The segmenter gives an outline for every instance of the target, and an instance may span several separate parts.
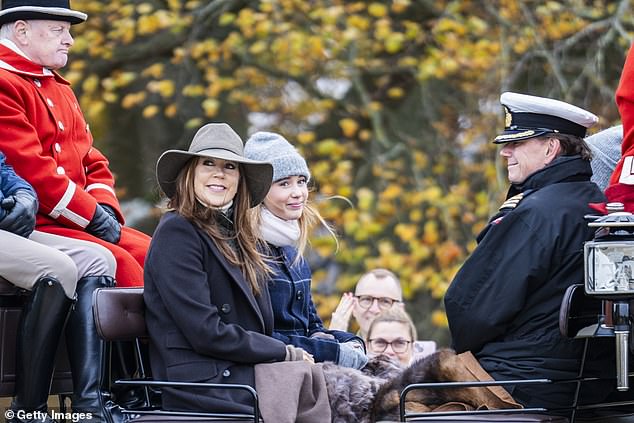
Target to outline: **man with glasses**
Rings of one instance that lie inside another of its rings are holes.
[[[403,308],[402,289],[398,278],[392,271],[380,268],[371,270],[364,274],[357,283],[354,294],[350,293],[345,293],[332,316],[329,329],[347,331],[351,315],[355,318],[359,326],[358,335],[365,339],[371,322],[376,317],[383,311],[391,309],[395,306]]]

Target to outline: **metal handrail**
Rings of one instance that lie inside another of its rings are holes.
[[[243,414],[231,413],[197,412],[158,410],[124,410],[124,412],[131,413],[146,414],[153,413],[190,416],[199,416],[237,418],[242,418],[253,417],[253,421],[257,423],[260,421],[260,415],[257,391],[252,387],[248,385],[198,382],[178,382],[166,381],[130,379],[122,379],[115,381],[115,385],[154,387],[185,388],[201,388],[224,389],[243,390],[249,392],[253,399],[253,412],[252,416]]]

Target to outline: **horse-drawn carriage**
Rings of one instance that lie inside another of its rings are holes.
[[[563,423],[600,422],[607,423],[634,422],[634,389],[630,389],[630,381],[633,375],[629,372],[632,324],[631,301],[634,297],[634,277],[622,269],[634,255],[634,217],[629,215],[624,226],[621,217],[614,215],[595,225],[609,229],[594,241],[585,245],[586,271],[585,285],[573,285],[567,290],[561,305],[559,318],[560,332],[564,338],[576,338],[585,345],[577,378],[562,380],[462,381],[446,381],[410,384],[401,390],[398,421],[453,422],[552,422]],[[112,356],[104,370],[108,386],[103,387],[104,393],[123,386],[141,392],[141,399],[134,404],[112,403],[113,421],[155,422],[186,421],[221,421],[225,422],[260,421],[258,394],[252,387],[244,385],[181,383],[151,380],[146,350],[148,334],[146,329],[143,288],[99,288],[93,294],[93,314],[98,333],[106,342]],[[568,407],[556,410],[538,407],[517,409],[431,412],[420,413],[407,406],[421,390],[474,388],[493,385],[502,386],[525,384],[547,384],[565,383],[574,385],[574,399]],[[253,399],[253,412],[248,414],[174,412],[161,409],[159,392],[164,388],[190,388],[195,386],[218,389],[238,389],[247,391]],[[15,379],[15,341],[24,293],[0,278],[0,397],[13,395]],[[611,382],[617,391],[604,402],[592,404],[584,403],[581,394],[585,384],[598,381],[598,377],[587,365],[588,352],[593,344],[607,340],[614,343],[616,353],[599,358],[603,368],[617,370],[612,373]],[[115,346],[123,343],[134,346],[134,378],[113,381],[112,368]],[[60,395],[60,407],[63,412],[63,396],[72,393],[72,381],[63,341],[58,353],[56,370],[50,394]]]

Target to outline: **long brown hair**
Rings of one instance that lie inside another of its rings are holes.
[[[168,207],[183,216],[205,232],[209,236],[228,262],[238,267],[256,295],[260,293],[271,270],[265,261],[258,247],[262,241],[256,234],[252,220],[252,215],[249,211],[251,199],[242,171],[239,178],[238,187],[233,206],[234,210],[233,219],[234,233],[226,235],[218,224],[218,215],[221,211],[203,205],[195,196],[194,185],[195,169],[198,163],[199,157],[193,157],[181,169],[176,180],[176,191],[168,203]],[[232,242],[237,247],[232,249]]]

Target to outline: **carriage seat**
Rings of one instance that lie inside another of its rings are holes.
[[[146,407],[130,409],[120,409],[127,422],[217,422],[232,423],[249,421],[258,422],[259,411],[253,414],[197,413],[171,412],[152,405],[147,388],[151,387],[158,388],[166,386],[195,386],[197,383],[181,383],[161,381],[154,381],[144,376],[149,369],[147,358],[139,351],[139,342],[146,342],[149,336],[145,325],[145,306],[143,296],[143,288],[98,288],[93,294],[93,314],[97,332],[101,338],[107,342],[134,341],[136,346],[136,353],[141,373],[141,379],[114,382],[118,385],[133,385],[146,387]],[[240,388],[247,390],[253,394],[255,402],[258,396],[252,387],[244,385]],[[205,387],[211,387],[219,389],[228,389],[220,384],[204,384]]]

